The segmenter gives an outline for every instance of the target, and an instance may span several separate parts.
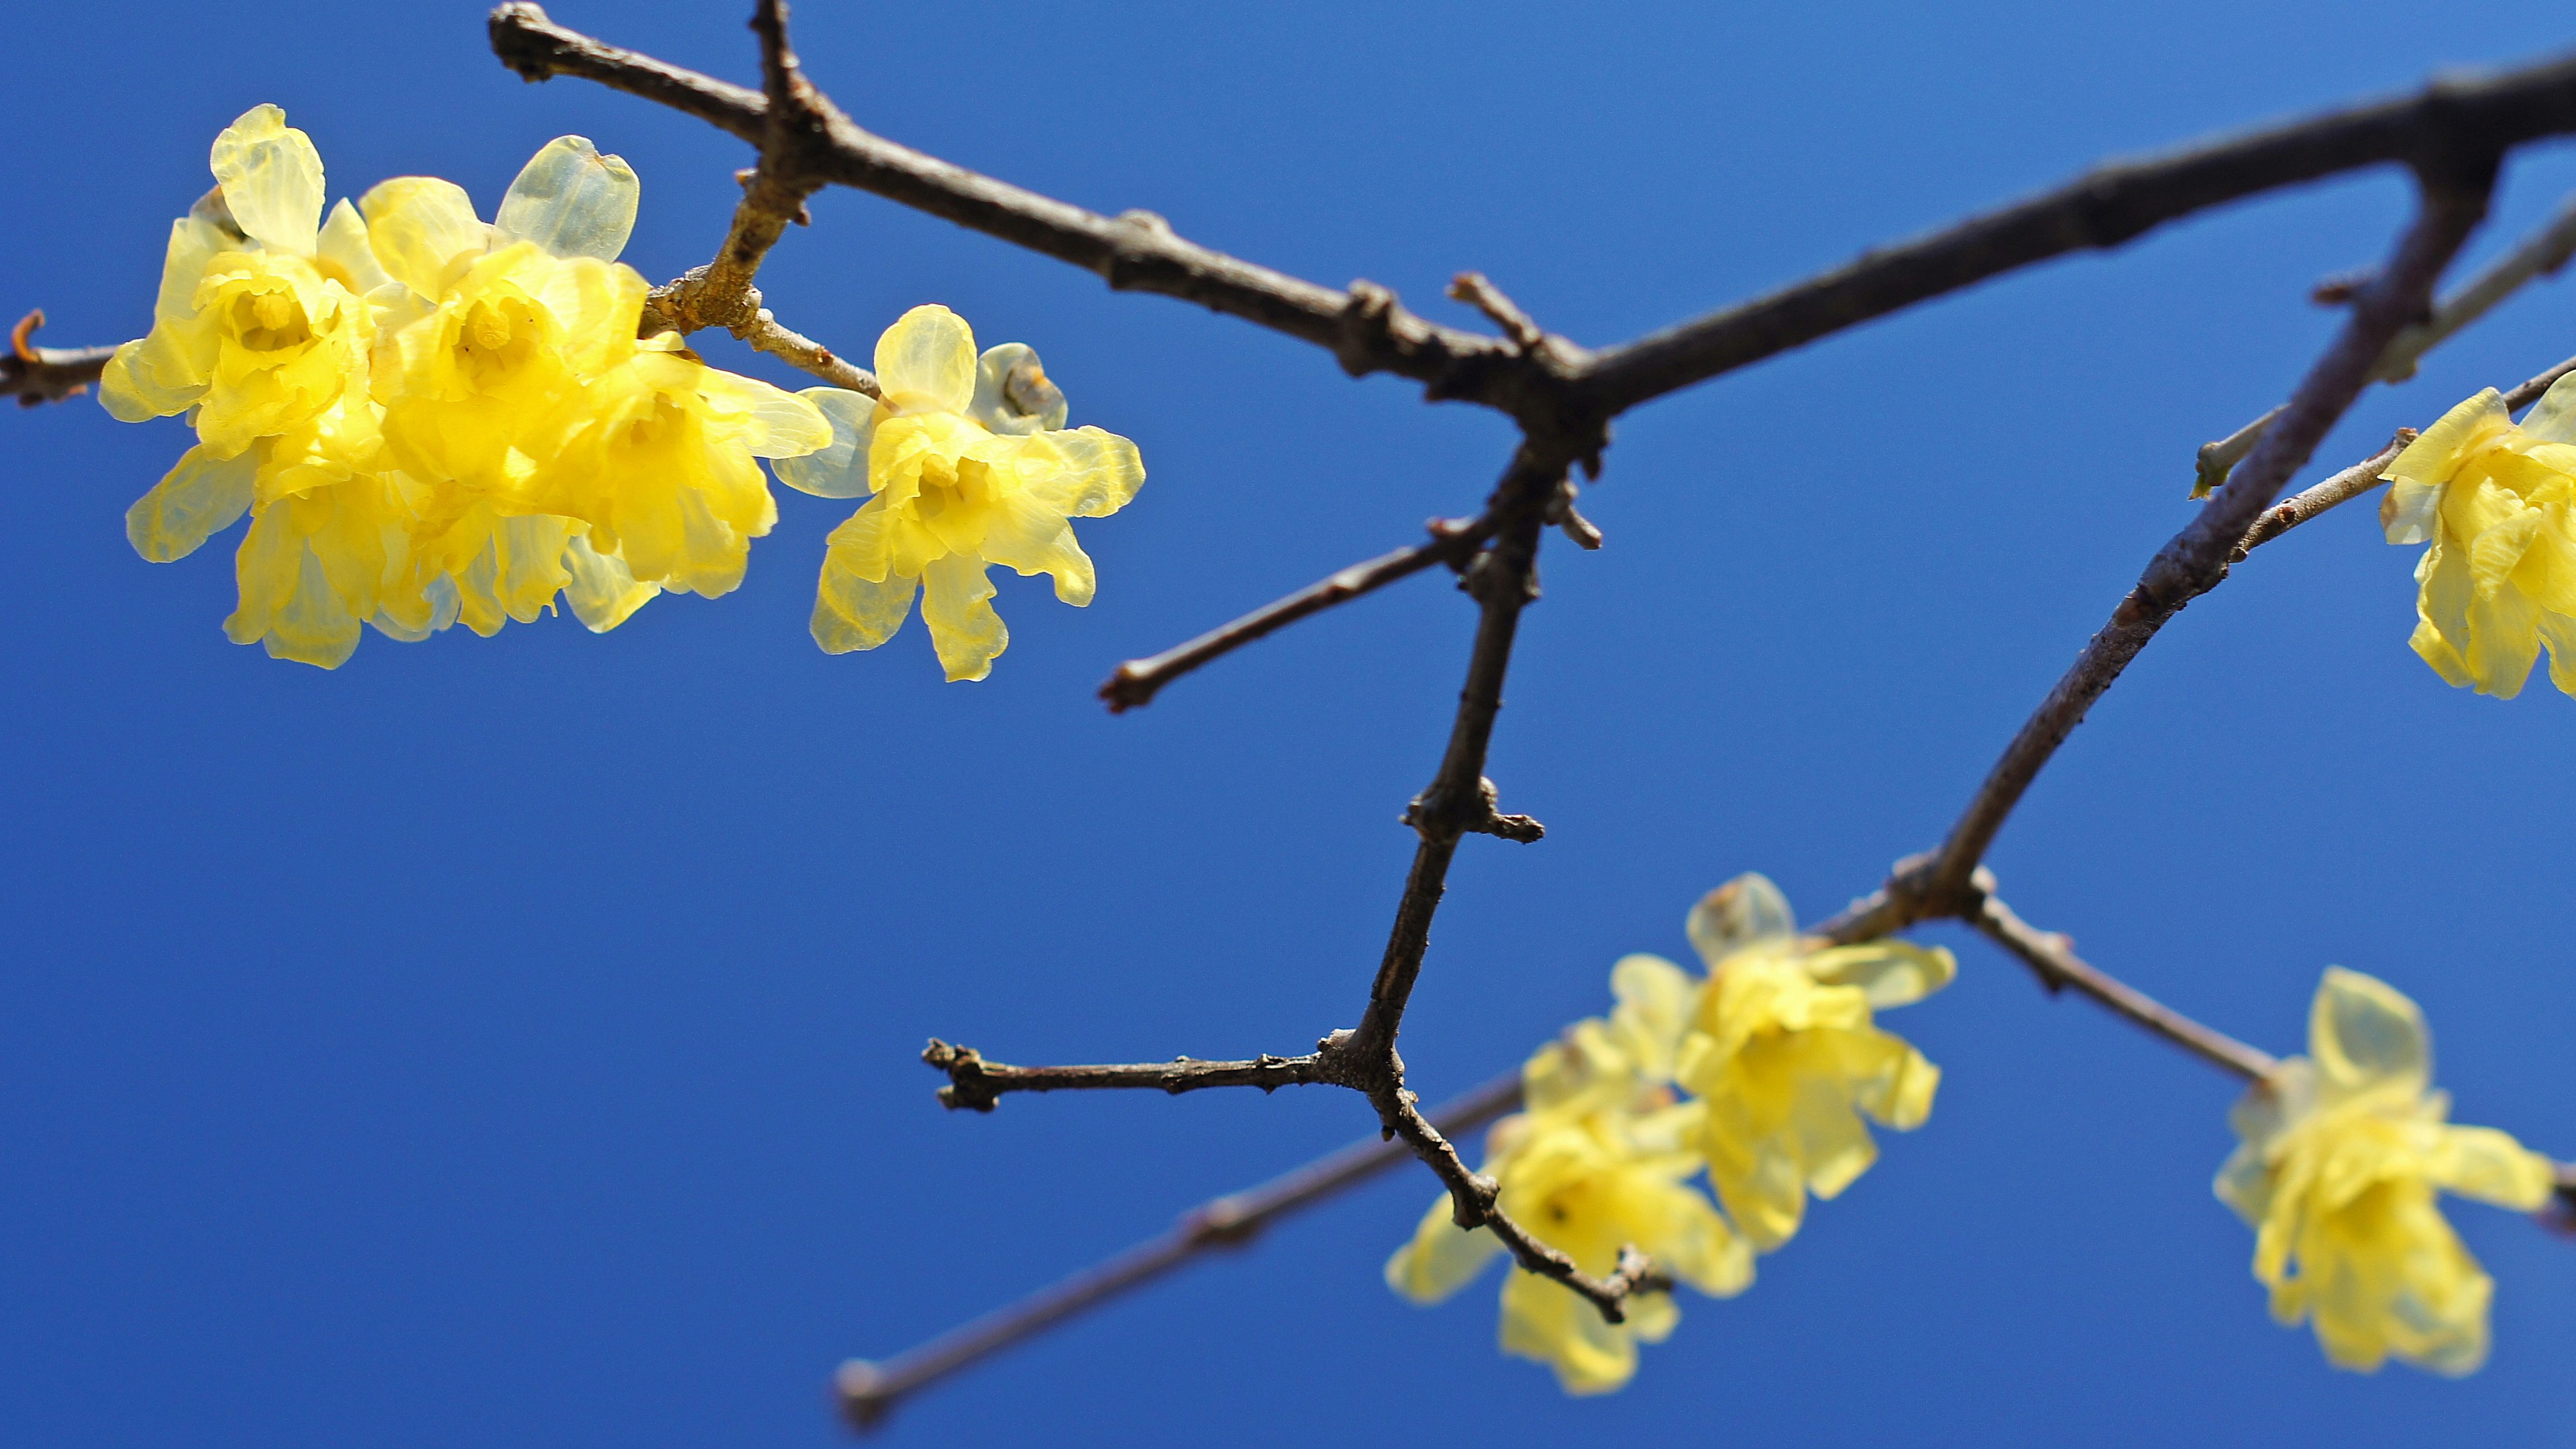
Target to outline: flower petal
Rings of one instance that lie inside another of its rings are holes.
[[[319,234],[317,261],[322,274],[361,298],[392,281],[374,256],[367,226],[352,203],[345,198],[335,203]]]
[[[452,182],[438,177],[398,177],[379,184],[360,198],[359,207],[367,222],[372,251],[388,274],[424,297],[435,299],[444,291],[451,267],[462,255],[481,256],[490,246],[490,229],[476,217],[468,194]]]
[[[2526,1149],[2511,1135],[2493,1128],[2444,1125],[2426,1173],[2433,1183],[2455,1194],[2522,1211],[2535,1211],[2546,1204],[2555,1187],[2555,1173],[2548,1159]]]
[[[1135,496],[1146,476],[1136,445],[1124,437],[1091,426],[1075,430],[1047,432],[1036,436],[1052,451],[1057,465],[1031,478],[1029,493],[1068,517],[1100,517],[1115,513]]]
[[[498,210],[493,228],[496,247],[526,240],[557,257],[587,256],[606,262],[616,260],[631,235],[639,206],[640,182],[622,157],[601,154],[587,138],[569,135],[557,138],[539,150],[513,181]]]
[[[974,398],[977,360],[971,328],[960,316],[943,306],[932,304],[912,308],[880,337],[874,355],[875,370],[888,402],[906,411],[942,411],[962,414]]]
[[[1499,1341],[1504,1352],[1537,1360],[1553,1366],[1561,1387],[1571,1395],[1593,1395],[1624,1388],[1635,1373],[1637,1356],[1634,1338],[1622,1325],[1607,1324],[1590,1304],[1561,1284],[1518,1270],[1509,1277],[1503,1290]]]
[[[1007,648],[1008,632],[989,602],[996,592],[981,560],[952,554],[928,562],[924,572],[923,616],[949,682],[979,681],[989,676],[992,661]]]
[[[2448,481],[2471,452],[2510,425],[2510,416],[2496,390],[2489,388],[2460,403],[2424,432],[2397,457],[2381,476],[2390,480],[2407,479],[2428,484],[2439,484]]]
[[[1384,1276],[1389,1288],[1416,1305],[1429,1305],[1442,1301],[1472,1280],[1503,1247],[1492,1231],[1461,1229],[1455,1224],[1451,1199],[1444,1193],[1425,1213],[1413,1238],[1395,1252],[1385,1264]]]
[[[2329,1103],[2365,1090],[2397,1083],[2419,1094],[2431,1081],[2430,1038],[2419,1006],[2377,978],[2339,967],[2328,967],[2313,1001],[2309,1029],[2311,1054],[2320,1074],[2323,1093]]]
[[[891,575],[879,581],[866,580],[846,567],[835,554],[828,553],[818,583],[817,600],[810,626],[811,635],[825,652],[836,654],[876,648],[892,637],[908,616],[920,582],[917,578]]]
[[[1069,409],[1063,393],[1046,375],[1034,350],[1021,343],[1006,343],[986,350],[978,359],[975,392],[966,414],[996,434],[1023,435],[1062,429]]]
[[[274,105],[260,105],[243,114],[215,140],[209,162],[237,227],[268,249],[313,257],[325,198],[323,166],[315,148],[304,132],[286,126],[284,112]]]
[[[1898,940],[1884,939],[1850,946],[1825,949],[1803,958],[1808,972],[1827,985],[1859,986],[1874,1009],[1908,1005],[1948,985],[1957,976],[1955,957],[1945,948],[1925,948]]]
[[[151,562],[171,562],[190,554],[212,535],[238,520],[254,501],[256,475],[266,448],[254,446],[229,459],[219,459],[203,444],[190,448],[168,475],[129,509],[126,518],[128,538],[140,556]]]
[[[773,470],[782,483],[812,495],[827,498],[864,498],[872,491],[869,480],[870,447],[881,408],[876,399],[843,388],[817,387],[803,390],[799,395],[814,405],[831,429],[832,439],[819,449],[803,455],[775,459]]]
[[[980,549],[985,559],[1011,568],[1024,577],[1044,572],[1052,576],[1058,599],[1078,607],[1088,606],[1096,592],[1096,570],[1064,517],[1021,493],[1004,496],[994,505]]]
[[[1782,892],[1764,875],[1746,872],[1712,891],[1693,907],[1686,921],[1686,932],[1705,962],[1713,968],[1728,955],[1754,942],[1793,935],[1796,921]]]
[[[593,633],[604,633],[617,627],[662,591],[658,585],[637,582],[622,557],[600,554],[585,535],[573,535],[567,542],[563,565],[570,578],[564,587],[565,598],[580,621]]]
[[[2523,432],[2540,441],[2576,445],[2576,373],[2571,373],[2558,379],[2526,415],[2521,425]]]
[[[1700,983],[1669,960],[1641,952],[1623,957],[1612,967],[1611,986],[1619,1004],[1612,1014],[1611,1029],[1620,1047],[1651,1080],[1668,1081],[1673,1077],[1679,1047],[1696,1013]]]

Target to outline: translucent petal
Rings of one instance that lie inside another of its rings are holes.
[[[748,423],[740,445],[755,456],[784,461],[811,455],[834,444],[838,432],[813,401],[751,378],[722,374],[742,400],[749,404]]]
[[[209,162],[237,227],[269,249],[313,257],[325,198],[323,166],[316,150],[304,132],[286,126],[282,109],[262,104],[243,114],[215,140]]]
[[[2523,1211],[2535,1211],[2546,1204],[2554,1188],[2554,1173],[2549,1160],[2528,1150],[2509,1134],[2488,1127],[2441,1126],[2428,1171],[2431,1182],[2456,1194]]]
[[[876,400],[855,391],[826,387],[805,389],[798,395],[815,405],[832,430],[831,442],[803,456],[777,458],[773,470],[782,483],[812,495],[827,498],[862,498],[872,491],[869,475],[870,448],[880,409]]]
[[[463,256],[479,257],[489,248],[490,229],[475,216],[472,203],[461,187],[438,177],[398,177],[380,184],[362,196],[358,205],[368,224],[372,250],[387,273],[423,297],[439,298],[450,277],[450,267]]]
[[[1731,1297],[1745,1290],[1755,1277],[1751,1248],[1726,1222],[1714,1206],[1693,1189],[1677,1185],[1660,1184],[1644,1191],[1643,1220],[1635,1225],[1638,1246],[1681,1281],[1712,1297]]]
[[[2557,613],[2544,613],[2538,623],[2538,632],[2550,651],[2550,680],[2564,693],[2576,697],[2576,617]]]
[[[1637,1353],[1633,1336],[1622,1326],[1607,1323],[1593,1307],[1564,1286],[1517,1270],[1504,1284],[1499,1338],[1504,1352],[1548,1363],[1555,1370],[1561,1387],[1572,1395],[1593,1395],[1624,1388],[1635,1373]]]
[[[893,576],[877,582],[861,578],[828,554],[818,582],[817,602],[810,625],[812,635],[824,652],[836,654],[876,648],[894,635],[908,616],[920,582],[918,578]]]
[[[194,371],[177,340],[167,329],[157,328],[147,337],[120,345],[103,371],[99,395],[103,407],[118,421],[138,422],[182,412],[204,400],[209,384],[205,375]]]
[[[1137,447],[1128,439],[1090,426],[1077,430],[1048,432],[1038,436],[1058,461],[1056,466],[1029,481],[1029,493],[1068,517],[1100,517],[1114,513],[1134,497],[1146,476]]]
[[[982,557],[1027,576],[1045,572],[1053,577],[1058,600],[1080,607],[1089,605],[1096,592],[1094,564],[1080,547],[1068,522],[1060,515],[1032,500],[1024,493],[1003,496],[993,507],[981,546]]]
[[[2559,378],[2525,416],[2521,426],[2526,434],[2540,441],[2576,445],[2576,372]]]
[[[190,554],[214,533],[228,527],[248,510],[254,499],[256,476],[265,448],[253,447],[229,459],[218,459],[203,444],[189,449],[165,478],[131,507],[126,516],[128,538],[140,556],[151,562],[170,562]]]
[[[881,336],[874,354],[875,370],[888,401],[907,411],[933,410],[962,413],[974,398],[977,359],[971,329],[964,320],[944,306],[933,304],[912,308]]]
[[[930,561],[924,572],[923,616],[949,682],[979,681],[989,676],[992,661],[1007,648],[1008,632],[989,602],[996,592],[981,560],[953,555]]]
[[[1007,343],[986,350],[978,360],[975,392],[966,414],[995,433],[1022,435],[1062,429],[1069,410],[1063,392],[1046,376],[1034,350],[1021,343]]]
[[[1956,976],[1956,958],[1945,948],[1925,948],[1897,940],[1882,940],[1818,951],[1803,959],[1808,972],[1824,984],[1858,986],[1874,1009],[1911,1004],[1949,984]]]
[[[361,298],[392,281],[374,256],[367,226],[354,205],[345,198],[335,203],[319,235],[317,261],[323,274]]]
[[[2387,542],[2393,545],[2423,544],[2432,540],[2441,497],[2441,486],[2408,479],[2394,481],[2389,494],[2383,500],[2380,516]]]
[[[2448,481],[2468,454],[2510,425],[2510,416],[2496,390],[2489,388],[2458,404],[2402,451],[2382,476],[2391,479],[2409,479],[2430,485]]]
[[[593,633],[604,633],[617,627],[660,592],[658,585],[637,582],[621,557],[599,554],[586,536],[576,535],[568,539],[563,562],[570,579],[564,587],[565,597],[576,616]]]
[[[1673,963],[1660,957],[1641,953],[1622,957],[1613,967],[1610,984],[1619,1003],[1612,1016],[1613,1033],[1620,1045],[1649,1079],[1671,1081],[1676,1069],[1678,1050],[1696,1012],[1699,983]]]
[[[1782,892],[1764,875],[1746,872],[1712,891],[1693,907],[1686,921],[1686,931],[1694,947],[1712,968],[1725,957],[1757,941],[1790,936],[1796,931],[1795,918]]]
[[[1428,1305],[1443,1301],[1474,1278],[1503,1246],[1489,1230],[1464,1230],[1455,1225],[1451,1199],[1444,1194],[1426,1211],[1413,1238],[1395,1252],[1384,1267],[1385,1280],[1391,1289],[1415,1304]]]
[[[615,261],[631,235],[639,206],[640,182],[622,157],[600,154],[588,138],[563,135],[540,149],[513,181],[498,210],[493,227],[496,246],[526,240],[557,257],[587,256],[603,261]]]
[[[2314,999],[2309,1024],[2310,1054],[2317,1066],[2324,1100],[2329,1104],[2359,1092],[2385,1086],[2401,1086],[2420,1093],[2431,1081],[2430,1039],[2419,1006],[2378,979],[2339,967],[2328,967]]]

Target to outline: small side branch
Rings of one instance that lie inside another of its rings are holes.
[[[1165,684],[1287,625],[1356,598],[1438,564],[1461,565],[1492,535],[1494,524],[1490,513],[1472,520],[1432,520],[1430,540],[1346,567],[1322,580],[1160,654],[1124,662],[1097,691],[1113,714],[1148,704]]]
[[[2273,1057],[2167,1007],[2075,956],[2069,936],[2038,930],[2022,920],[2004,902],[1988,894],[1970,924],[2025,963],[2052,994],[2070,988],[2147,1031],[2241,1077],[2260,1081],[2278,1065]]]
[[[1175,1094],[1216,1087],[1257,1087],[1266,1092],[1285,1086],[1337,1082],[1320,1053],[1288,1058],[1266,1054],[1251,1060],[1202,1061],[1182,1056],[1166,1063],[1021,1067],[987,1060],[972,1047],[954,1046],[934,1038],[922,1054],[923,1062],[947,1074],[950,1084],[938,1090],[938,1098],[947,1108],[990,1112],[1004,1093],[1074,1090],[1149,1089]]]
[[[883,1361],[851,1360],[840,1368],[836,1385],[845,1417],[862,1432],[879,1426],[899,1401],[1056,1324],[1146,1284],[1217,1249],[1245,1246],[1271,1225],[1413,1159],[1411,1146],[1371,1136],[1254,1187],[1218,1197],[1183,1213],[1168,1232],[1048,1288]],[[1472,1131],[1521,1105],[1521,1077],[1516,1070],[1493,1079],[1428,1114],[1438,1131],[1452,1136]]]
[[[55,349],[33,345],[32,334],[46,323],[42,309],[27,313],[9,332],[9,351],[0,357],[0,396],[15,396],[22,407],[31,407],[84,394],[97,381],[117,349],[113,346],[73,349]]]

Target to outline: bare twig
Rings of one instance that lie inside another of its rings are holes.
[[[54,349],[33,345],[32,334],[46,323],[41,309],[29,312],[10,330],[8,352],[0,357],[0,396],[16,396],[22,408],[81,395],[98,380],[117,348],[110,346],[76,349]]]
[[[2372,382],[2394,383],[2412,379],[2423,354],[2478,319],[2519,288],[2541,275],[2554,275],[2576,251],[2576,197],[2571,197],[2549,222],[2436,305],[2431,319],[2409,324],[2392,338],[2372,371]],[[2196,454],[2196,480],[2191,497],[2203,497],[2224,482],[2230,470],[2245,457],[2286,403],[2247,423],[2225,438],[2203,444]],[[2365,276],[2337,279],[2319,289],[2319,298],[2340,304],[2351,300],[2372,278]]]
[[[1151,1089],[1173,1094],[1214,1087],[1254,1086],[1267,1092],[1286,1085],[1306,1085],[1330,1081],[1321,1052],[1288,1058],[1266,1054],[1253,1060],[1203,1061],[1182,1057],[1167,1063],[1021,1067],[986,1060],[972,1047],[954,1046],[934,1038],[922,1054],[924,1062],[948,1075],[951,1084],[938,1090],[939,1101],[949,1108],[990,1112],[1004,1093],[1099,1089]]]
[[[1162,653],[1123,663],[1097,691],[1113,713],[1146,705],[1170,681],[1290,623],[1348,601],[1438,564],[1460,565],[1493,534],[1491,514],[1468,520],[1435,519],[1430,523],[1431,540],[1343,568],[1316,583]]]
[[[1146,1283],[1215,1249],[1244,1246],[1270,1225],[1412,1159],[1411,1147],[1371,1136],[1257,1186],[1211,1200],[1182,1214],[1170,1231],[1064,1281],[891,1358],[876,1362],[853,1360],[841,1367],[837,1385],[845,1414],[859,1429],[873,1428],[902,1399],[1063,1320]],[[1521,1105],[1521,1076],[1516,1070],[1491,1080],[1428,1114],[1439,1131],[1452,1137],[1471,1131]]]
[[[2027,964],[2050,993],[2071,988],[2148,1031],[2250,1081],[2264,1079],[2278,1065],[2275,1058],[2166,1007],[2075,956],[2069,936],[2032,928],[1999,899],[1986,893],[1970,924]],[[1981,871],[1979,884],[1990,887],[1993,878]]]

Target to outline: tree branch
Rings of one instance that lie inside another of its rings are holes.
[[[1097,691],[1113,713],[1149,704],[1162,687],[1182,675],[1293,622],[1351,600],[1437,564],[1462,565],[1492,534],[1494,525],[1490,513],[1471,520],[1434,519],[1429,525],[1431,540],[1346,567],[1320,581],[1162,653],[1123,663]]]
[[[2208,504],[2156,554],[2134,588],[2010,743],[1934,858],[1915,878],[1890,882],[1889,901],[1906,913],[1877,933],[1931,914],[1965,917],[1974,908],[1968,890],[1972,872],[2029,785],[2098,698],[2174,614],[2225,578],[2232,555],[2291,474],[2304,465],[2323,436],[2351,405],[2394,332],[2423,313],[2438,274],[2484,215],[2490,169],[2458,178],[2428,177],[2422,208],[2383,274],[2361,293],[2343,330],[2306,376],[2278,420]]]
[[[1166,1063],[1021,1067],[986,1060],[974,1048],[951,1045],[934,1037],[922,1054],[923,1062],[947,1074],[951,1083],[936,1094],[945,1107],[990,1113],[1003,1093],[1065,1090],[1152,1089],[1175,1095],[1208,1087],[1257,1086],[1266,1093],[1282,1086],[1335,1082],[1321,1052],[1291,1058],[1265,1054],[1253,1060],[1203,1061],[1181,1056]]]
[[[42,309],[29,312],[10,330],[8,351],[0,356],[0,397],[15,396],[23,408],[81,395],[97,382],[117,348],[110,346],[76,349],[54,349],[33,345],[32,334],[46,323]]]
[[[1070,1317],[1153,1280],[1216,1249],[1246,1246],[1266,1227],[1414,1158],[1410,1146],[1369,1137],[1261,1184],[1211,1200],[1183,1213],[1170,1231],[1042,1291],[883,1361],[852,1360],[843,1365],[836,1381],[845,1416],[862,1431],[877,1426],[900,1400]],[[1439,1131],[1451,1135],[1466,1133],[1520,1106],[1522,1078],[1514,1071],[1492,1079],[1429,1114]]]
[[[2165,222],[2258,193],[2376,164],[2399,162],[2438,172],[2538,137],[2576,131],[2576,57],[2483,77],[2437,79],[2412,97],[2346,109],[2302,122],[2220,139],[2156,157],[2100,167],[2055,190],[1914,240],[1874,250],[1842,268],[1599,354],[1579,382],[1586,397],[1608,414],[1880,316],[2027,265],[2071,252],[2117,246]]]

